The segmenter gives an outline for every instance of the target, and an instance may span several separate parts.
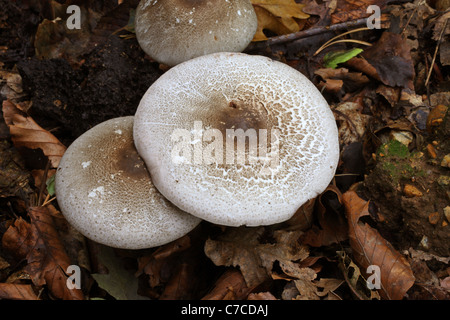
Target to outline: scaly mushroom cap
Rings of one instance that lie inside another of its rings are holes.
[[[128,249],[137,249],[155,247],[169,242],[181,237],[193,229],[201,220],[180,210],[164,198],[153,185],[145,165],[137,153],[133,141],[133,116],[108,120],[87,131],[73,142],[66,151],[61,160],[56,174],[55,185],[57,200],[63,214],[70,224],[88,238],[95,241],[112,247]]]
[[[249,0],[141,0],[136,10],[135,25],[137,39],[142,49],[151,57],[159,62],[172,66],[195,57],[215,52],[227,51],[232,52],[239,52],[245,49],[252,40],[257,28],[257,17]]]
[[[289,219],[303,203],[321,193],[333,179],[339,156],[338,132],[334,117],[326,101],[314,85],[301,73],[285,64],[260,56],[253,56],[240,53],[216,53],[187,61],[170,69],[153,84],[142,98],[135,117],[134,134],[135,144],[139,153],[146,163],[156,187],[171,202],[183,210],[213,223],[231,226],[247,225],[252,226],[273,224]],[[242,142],[243,132],[247,135],[244,149]],[[233,136],[241,136],[240,147],[238,139]]]

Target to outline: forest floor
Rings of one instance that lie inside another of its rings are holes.
[[[253,41],[244,52],[267,56],[296,68],[314,82],[328,101],[337,121],[341,154],[335,178],[324,193],[306,203],[288,222],[264,227],[220,227],[204,221],[189,234],[170,244],[146,250],[117,250],[94,243],[71,228],[64,219],[47,185],[66,147],[80,135],[97,124],[111,118],[133,114],[147,88],[169,68],[151,60],[140,48],[133,33],[132,16],[138,1],[78,1],[83,19],[80,31],[66,28],[66,5],[55,1],[24,0],[20,1],[0,0],[0,100],[3,106],[0,118],[0,299],[100,299],[327,299],[375,299],[442,300],[450,298],[450,118],[450,14],[447,1],[334,0],[325,2],[312,0],[297,1],[303,14],[296,16],[292,10],[293,0],[268,2],[292,5],[275,13],[261,1],[253,1],[260,23],[259,41]],[[322,46],[330,39],[345,32],[365,27],[368,18],[367,7],[373,3],[383,10],[381,28],[356,30],[328,46]],[[72,272],[69,266],[80,267],[80,290],[66,285]],[[296,22],[294,29],[287,29],[286,21]]]

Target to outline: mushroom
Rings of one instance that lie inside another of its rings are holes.
[[[211,53],[224,51],[237,52],[243,51],[252,40],[257,28],[257,17],[250,0],[141,0],[136,10],[135,21],[135,30],[137,39],[142,49],[153,59],[170,67],[189,59]]]
[[[172,241],[183,236],[197,226],[201,220],[180,210],[165,199],[154,186],[144,163],[137,153],[133,141],[133,115],[109,120],[95,126],[76,139],[65,152],[58,167],[55,180],[55,190],[61,211],[69,223],[89,239],[113,247],[127,249],[137,249],[155,247]]]
[[[303,203],[323,192],[334,176],[339,157],[339,147],[337,126],[333,114],[324,98],[313,84],[302,73],[287,65],[265,57],[236,53],[214,53],[187,61],[170,69],[151,85],[141,100],[135,115],[134,136],[136,148],[146,164],[156,188],[171,202],[181,209],[209,222],[230,226],[253,226],[274,224],[289,219]]]

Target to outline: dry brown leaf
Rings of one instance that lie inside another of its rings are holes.
[[[374,45],[364,50],[364,51],[361,55],[374,67],[381,81],[385,84],[393,87],[397,86],[410,89],[414,91],[414,83],[413,83],[415,76],[414,64],[411,57],[411,50],[406,40],[400,35],[385,31]]]
[[[258,18],[258,28],[255,34],[253,41],[262,41],[268,39],[262,30],[269,30],[279,35],[300,31],[300,26],[296,20],[297,19],[306,19],[310,16],[302,11],[302,10],[305,5],[296,3],[294,0],[251,0]]]
[[[196,275],[195,264],[193,263],[182,262],[176,265],[176,269],[174,273],[165,287],[164,290],[159,298],[161,300],[182,300],[191,299],[192,289],[194,281],[195,283]]]
[[[369,265],[377,265],[380,269],[380,278],[381,286],[380,293],[385,299],[398,300],[402,299],[408,290],[414,283],[415,279],[408,261],[398,252],[374,229],[367,224],[360,221],[361,217],[369,215],[368,208],[370,203],[363,200],[353,191],[349,191],[343,194],[343,202],[345,206],[349,225],[349,232],[350,244],[353,250],[353,256],[355,260],[362,269],[366,270]]]
[[[52,134],[38,125],[34,120],[23,112],[12,102],[6,99],[3,103],[3,116],[7,125],[9,126],[11,138],[16,148],[24,147],[31,149],[41,149],[48,158],[53,168],[57,168],[60,160],[66,149],[66,147]]]
[[[0,299],[15,300],[38,300],[38,297],[33,290],[32,286],[28,284],[1,283],[0,284]]]
[[[83,293],[78,289],[68,289],[66,284],[68,277],[65,272],[71,263],[60,240],[54,224],[53,218],[47,207],[32,207],[27,211],[30,217],[31,223],[29,223],[20,218],[15,221],[14,225],[10,226],[2,237],[2,247],[18,258],[26,258],[28,263],[25,269],[30,275],[33,282],[36,286],[47,285],[53,296],[60,299],[83,299]]]
[[[191,247],[190,237],[187,235],[170,243],[162,246],[150,255],[141,257],[138,260],[138,270],[136,273],[137,276],[143,273],[148,274],[150,287],[156,287],[161,285],[169,280],[166,276],[171,273],[166,267],[174,264],[172,263],[180,253]]]
[[[248,299],[249,300],[277,300],[275,296],[274,296],[269,292],[260,292],[258,293],[253,293],[249,294]]]
[[[323,202],[323,198],[326,192],[331,192],[335,194],[338,202],[340,205],[342,195],[340,191],[337,187],[331,185],[319,196],[318,196],[316,201],[317,205],[316,215],[320,227],[316,225],[306,231],[302,238],[302,243],[304,243],[316,247],[325,246],[345,240],[348,238],[348,233],[346,221],[342,214],[337,211],[337,208],[332,207],[330,208],[326,208]]]
[[[325,86],[325,90],[330,91],[334,93],[339,93],[343,88],[343,92],[353,92],[359,88],[361,88],[369,83],[369,79],[361,73],[351,72],[345,68],[331,69],[333,68],[323,68],[315,71],[314,73],[320,76],[325,82],[322,86]]]
[[[247,287],[245,280],[242,274],[239,270],[235,269],[229,269],[217,280],[213,289],[207,295],[202,298],[202,300],[240,300],[245,299],[248,295],[252,288]]]
[[[303,260],[308,256],[308,252],[305,246],[299,245],[297,241],[302,231],[291,231],[291,232],[280,230],[274,232],[275,243],[260,243],[260,239],[263,235],[265,229],[263,227],[255,228],[242,228],[231,228],[217,240],[208,239],[205,244],[205,253],[217,266],[239,266],[248,286],[252,287],[270,279],[274,262],[278,261],[283,271],[287,273],[293,262]]]
[[[382,9],[386,7],[386,3],[387,4],[393,0],[337,0],[337,4],[336,8],[334,12],[331,16],[332,19],[331,23],[335,24],[367,17],[372,13],[367,13],[367,9],[369,5],[376,5]]]

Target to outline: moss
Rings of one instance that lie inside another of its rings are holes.
[[[378,150],[378,156],[396,157],[404,159],[405,158],[409,158],[411,154],[410,153],[408,147],[402,143],[396,140],[392,140],[387,143],[383,144]]]
[[[396,140],[392,140],[384,144],[378,149],[377,158],[381,167],[392,179],[394,183],[398,183],[402,179],[410,180],[414,177],[424,176],[425,172],[416,163],[421,157],[416,153],[411,153],[407,146]]]

